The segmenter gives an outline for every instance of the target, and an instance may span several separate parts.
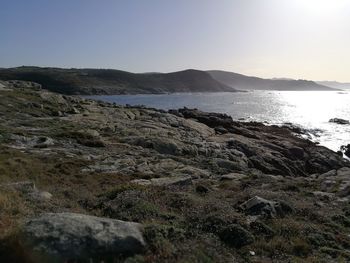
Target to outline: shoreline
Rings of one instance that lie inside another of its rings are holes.
[[[22,87],[0,91],[0,205],[3,209],[0,215],[0,262],[41,262],[58,258],[63,262],[69,259],[85,260],[86,256],[90,258],[115,262],[162,262],[195,261],[221,262],[272,261],[287,262],[314,259],[319,261],[335,262],[340,259],[349,260],[350,255],[344,252],[350,245],[348,203],[350,199],[350,163],[329,149],[295,136],[291,127],[275,127],[253,122],[248,123],[235,121],[226,114],[204,112],[187,108],[167,112],[143,107],[128,107]],[[108,232],[101,240],[101,228]],[[113,249],[117,239],[121,250]]]
[[[299,123],[293,122],[273,122],[265,120],[255,120],[251,116],[247,118],[237,117],[233,119],[236,122],[240,122],[244,123],[249,122],[256,122],[261,123],[265,125],[271,126],[284,127],[284,126],[288,127],[292,130],[296,130],[296,134],[302,135],[302,138],[308,139],[335,152],[339,152],[342,146],[348,142],[344,141],[343,144],[341,143],[337,146],[329,146],[329,144],[324,144],[317,139],[323,136],[319,135],[328,132],[320,127],[308,128],[303,125]],[[151,97],[155,96],[174,95],[208,95],[216,93],[183,93],[161,94],[142,94],[114,95],[107,95],[85,96],[78,96],[80,97],[109,103],[113,104],[116,103],[108,99],[108,98],[116,96],[120,97],[147,96]],[[122,103],[118,105],[124,106],[140,108],[150,109],[168,112],[175,109],[165,109],[139,104],[130,105]],[[257,92],[270,92],[266,90],[264,91],[254,91]],[[344,158],[348,159],[348,157],[344,155]],[[185,105],[184,108],[188,108]],[[246,91],[249,92],[254,92],[252,91]]]

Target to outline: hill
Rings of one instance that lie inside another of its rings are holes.
[[[195,70],[188,70],[170,73],[154,73],[140,74],[117,70],[107,69],[73,69],[51,68],[29,67],[18,67],[16,68],[0,69],[0,79],[5,80],[17,80],[32,81],[40,84],[46,89],[64,94],[74,95],[95,95],[102,94],[106,95],[121,94],[134,94],[186,92],[204,92],[235,91],[234,89],[213,79],[207,72]]]
[[[302,80],[284,79],[266,79],[255,77],[247,76],[231,72],[223,71],[213,70],[208,72],[212,77],[218,81],[231,87],[236,89],[253,90],[266,90],[305,91],[328,91],[337,90],[327,86],[319,84],[313,81]]]
[[[319,81],[316,83],[323,85],[333,88],[340,89],[350,89],[350,83],[344,83],[333,81]]]

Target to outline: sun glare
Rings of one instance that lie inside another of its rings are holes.
[[[340,10],[343,7],[347,4],[349,4],[350,1],[346,0],[297,0],[296,2],[298,6],[309,12],[313,14],[318,14],[320,15]]]

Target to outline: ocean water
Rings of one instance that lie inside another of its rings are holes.
[[[235,120],[254,121],[265,122],[269,124],[274,124],[281,125],[285,123],[293,123],[293,124],[309,130],[313,140],[335,151],[339,150],[340,146],[350,143],[350,125],[341,125],[328,122],[332,118],[340,118],[350,120],[350,92],[324,91],[320,92],[316,91],[253,91],[251,92],[227,93],[186,93],[151,95],[127,95],[105,96],[88,96],[91,98],[123,105],[127,104],[134,105],[144,105],[150,107],[161,109],[176,109],[184,107],[193,108],[197,108],[204,111],[225,113],[231,115]]]

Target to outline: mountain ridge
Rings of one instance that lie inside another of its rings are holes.
[[[350,83],[339,82],[335,81],[315,81],[319,84],[331,87],[331,88],[342,89],[350,89]]]
[[[131,94],[158,94],[182,92],[234,92],[242,90],[274,90],[287,91],[291,90],[302,91],[306,90],[315,91],[335,91],[340,89],[337,87],[314,81],[289,79],[283,78],[266,79],[227,71],[215,70],[204,71],[193,69],[188,69],[180,71],[165,73],[156,72],[136,73],[113,69],[79,68],[68,68],[24,66],[12,68],[0,68],[0,80],[19,80],[36,82],[42,85],[46,89],[56,92],[69,95],[108,95]]]
[[[207,72],[216,80],[233,88],[247,90],[265,90],[294,91],[305,91],[309,90],[320,91],[333,91],[338,89],[331,88],[327,86],[319,84],[313,81],[305,80],[298,80],[282,78],[267,79],[257,77],[249,76],[237,73],[227,71],[215,70],[208,70]]]
[[[190,69],[182,71],[167,73],[133,73],[125,71],[110,69],[95,69],[89,68],[77,69],[73,68],[69,69],[48,67],[44,68],[40,67],[18,67],[16,68],[0,69],[0,79],[5,80],[20,80],[37,82],[50,91],[71,95],[106,95],[129,94],[155,94],[181,92],[235,92],[236,90],[213,79],[208,72]]]

